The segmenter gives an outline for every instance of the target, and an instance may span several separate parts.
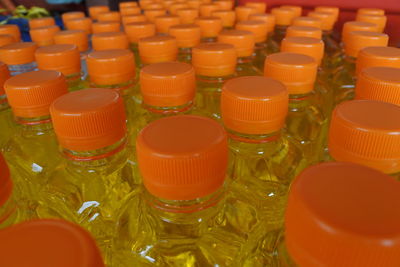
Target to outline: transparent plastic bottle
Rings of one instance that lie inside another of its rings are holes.
[[[258,20],[249,20],[247,21],[238,22],[235,27],[238,30],[245,31],[249,31],[254,34],[255,46],[255,53],[253,61],[254,65],[261,70],[263,69],[263,65],[266,57],[268,53],[268,46],[267,41],[268,25],[264,21]]]
[[[362,99],[375,100],[382,101],[395,104],[400,106],[400,97],[399,93],[400,83],[400,69],[392,67],[367,67],[369,68],[364,68],[358,76],[358,77],[355,89],[355,99]]]
[[[134,53],[136,66],[141,66],[141,61],[140,59],[138,45],[139,39],[154,36],[156,33],[156,29],[154,24],[147,22],[133,22],[135,23],[130,23],[125,25],[124,29],[126,34],[127,34],[130,44],[130,48],[133,52]],[[139,68],[137,73],[138,74],[139,72]]]
[[[140,68],[149,64],[163,62],[172,61],[176,61],[178,53],[178,47],[176,38],[172,36],[153,36],[151,37],[141,38],[138,43],[139,53],[141,64]]]
[[[257,13],[257,9],[255,7],[247,6],[237,6],[236,8],[235,6],[236,20],[238,22],[249,20],[249,16]]]
[[[397,225],[400,221],[399,215],[396,211],[400,208],[400,200],[399,196],[400,188],[398,182],[386,175],[366,167],[349,163],[338,162],[336,163],[325,163],[308,168],[297,178],[291,187],[285,219],[285,235],[279,247],[278,254],[277,266],[293,267],[298,266],[324,266],[328,267],[343,266],[365,267],[382,266],[396,266],[400,264],[400,259],[396,252],[400,247],[398,239]],[[266,259],[270,255],[265,255]]]
[[[29,33],[33,42],[34,42],[40,47],[54,44],[54,42],[53,38],[56,33],[60,31],[60,30],[59,26],[55,25],[51,25],[53,26],[47,26],[31,29],[30,29]]]
[[[223,28],[222,24],[222,20],[218,17],[199,17],[195,19],[195,24],[199,26],[201,30],[201,42],[206,43],[211,43],[216,42],[218,34],[220,33]]]
[[[7,143],[4,148],[4,155],[8,162],[13,176],[18,203],[23,209],[30,210],[34,210],[37,203],[38,193],[47,182],[48,175],[57,165],[60,160],[58,150],[58,146],[51,121],[49,107],[52,102],[60,96],[68,92],[67,84],[64,77],[60,72],[39,70],[18,75],[7,80],[4,86],[7,94],[8,101],[12,109],[16,124],[17,124],[14,134]]]
[[[0,238],[2,241],[0,245],[0,265],[11,267],[27,266],[34,267],[49,266],[68,267],[72,266],[81,267],[104,267],[102,256],[95,242],[89,234],[77,225],[65,221],[45,219],[46,220],[37,220],[24,222],[1,231]]]
[[[128,49],[129,47],[129,43],[128,38],[126,34],[122,32],[106,32],[102,33],[97,33],[92,35],[92,40],[91,38],[93,51],[107,50],[120,49]]]
[[[128,124],[129,126],[134,113],[137,106],[141,103],[141,99],[139,96],[138,88],[136,88],[137,82],[134,56],[132,52],[128,50],[104,50],[92,52],[88,55],[87,61],[90,87],[97,88],[105,88],[112,89],[120,93],[124,100],[125,105],[125,109],[127,113]]]
[[[288,94],[284,85],[276,80],[260,76],[250,76],[231,79],[223,87],[221,98],[221,106],[222,120],[227,130],[229,138],[230,156],[229,176],[231,180],[229,189],[231,193],[228,201],[238,209],[237,214],[241,214],[241,220],[248,222],[246,231],[250,235],[253,230],[260,222],[271,230],[281,228],[283,223],[283,217],[289,186],[292,180],[302,169],[306,167],[302,151],[286,137],[283,130],[288,109]]]
[[[52,70],[61,72],[65,76],[68,86],[68,91],[73,91],[80,90],[88,86],[82,79],[81,64],[81,59],[79,51],[76,45],[70,44],[59,44],[57,45],[52,45],[38,48],[35,53],[35,58],[39,69],[44,70]]]
[[[272,37],[275,42],[279,45],[286,34],[286,30],[288,26],[292,23],[293,19],[296,17],[296,13],[297,12],[292,9],[279,7],[281,8],[272,8],[271,10],[271,14],[275,16],[276,22],[274,33]]]
[[[23,73],[33,71],[37,69],[37,65],[35,61],[34,53],[37,48],[36,44],[31,42],[17,42],[19,43],[14,43],[0,47],[0,59],[3,63],[7,64],[11,75],[14,76]]]
[[[169,29],[172,26],[181,24],[180,23],[180,17],[175,15],[163,15],[155,17],[154,22],[158,34],[161,35],[168,35]]]
[[[3,25],[0,25],[0,34],[7,34],[13,36],[16,42],[21,42],[21,34],[18,26],[13,24],[7,24]]]
[[[235,263],[234,259],[239,250],[242,238],[240,230],[231,224],[224,208],[225,187],[224,183],[228,161],[228,150],[226,133],[221,125],[211,119],[197,116],[183,115],[160,119],[150,124],[142,130],[137,140],[137,153],[144,186],[138,195],[134,196],[125,204],[120,217],[119,226],[114,241],[114,265],[123,267],[136,265],[141,266],[154,265],[167,266],[228,266]],[[224,227],[230,230],[213,232],[215,229]]]
[[[370,167],[391,175],[398,179],[400,178],[400,116],[400,107],[396,105],[379,101],[371,100],[354,100],[344,102],[336,107],[333,113],[329,132],[328,145],[330,157],[337,161],[352,162]]]
[[[0,149],[2,149],[5,144],[10,138],[13,134],[15,130],[15,126],[13,122],[12,112],[7,100],[7,97],[4,88],[4,84],[10,77],[10,73],[7,67],[4,63],[0,62],[0,130],[1,128],[0,135]]]
[[[338,67],[334,70],[332,79],[333,83],[334,91],[334,103],[335,105],[344,101],[354,99],[354,88],[356,80],[355,67],[355,62],[358,55],[359,51],[363,48],[371,46],[387,46],[389,37],[385,34],[381,33],[373,32],[354,31],[349,33],[346,37],[345,50],[345,57],[342,65]]]
[[[82,79],[85,80],[87,76],[87,68],[86,59],[89,52],[89,42],[88,35],[82,30],[68,30],[64,31],[61,31],[54,35],[54,43],[57,44],[71,44],[76,45],[80,53],[81,65],[82,75]]]
[[[92,6],[88,8],[89,15],[92,20],[96,21],[99,13],[107,12],[109,11],[109,7],[104,5],[100,5],[98,6]]]
[[[29,211],[19,208],[17,203],[15,194],[14,190],[15,186],[13,182],[11,177],[9,168],[4,158],[0,152],[0,184],[1,188],[0,193],[0,230],[1,230],[28,218]]]
[[[197,85],[196,108],[201,112],[206,115],[216,119],[220,119],[220,96],[223,83],[236,76],[235,72],[237,61],[237,53],[235,47],[229,44],[215,43],[210,43],[208,44],[201,44],[193,48],[192,53],[192,64],[195,70],[197,78]],[[220,65],[222,61],[224,64]]]
[[[190,64],[192,60],[192,48],[196,46],[200,43],[201,35],[200,27],[196,25],[192,24],[181,24],[170,27],[169,31],[169,35],[175,37],[177,42],[178,48],[178,53],[177,60],[181,62],[189,63]]]
[[[115,91],[109,89],[93,88],[69,93],[55,100],[50,109],[56,135],[61,148],[62,161],[53,172],[49,174],[48,184],[41,192],[40,204],[37,211],[40,218],[62,218],[79,224],[90,231],[103,251],[107,260],[110,249],[110,244],[117,218],[117,213],[125,199],[127,199],[141,181],[134,176],[132,166],[128,161],[126,116],[122,97]]]
[[[289,93],[289,112],[286,119],[285,134],[295,143],[300,147],[308,164],[314,164],[322,159],[326,141],[328,126],[327,119],[320,108],[321,103],[318,103],[318,99],[315,91],[315,87],[318,64],[312,57],[301,54],[282,52],[268,56],[265,63],[264,76],[272,78],[281,82],[286,86]]]
[[[262,75],[262,73],[253,63],[253,58],[255,43],[254,38],[254,34],[248,31],[232,30],[225,30],[219,34],[218,39],[218,43],[225,43],[230,44],[234,46],[237,52],[238,60],[236,67],[236,72],[237,76],[251,76]]]
[[[195,8],[185,8],[181,9],[178,9],[177,12],[177,16],[179,17],[181,25],[182,24],[193,24],[196,18],[199,17],[199,10]]]
[[[235,11],[231,10],[217,10],[212,12],[212,16],[220,18],[222,22],[223,29],[231,29],[234,27],[236,19],[236,16]],[[222,1],[217,1],[220,2]]]
[[[55,25],[55,21],[53,17],[43,17],[41,18],[37,18],[29,19],[28,24],[30,29],[37,28],[45,26],[50,26]]]
[[[258,20],[262,21],[266,24],[267,28],[267,35],[266,46],[264,46],[264,52],[265,50],[266,55],[268,55],[274,53],[279,52],[279,46],[273,38],[276,21],[275,16],[271,14],[267,14],[263,13],[264,14],[254,14],[249,16],[249,20]],[[262,71],[263,67],[263,62],[259,61],[259,67]],[[256,48],[260,48],[263,47],[262,45],[258,44]]]

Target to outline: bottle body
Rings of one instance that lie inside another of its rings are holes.
[[[23,221],[27,219],[31,219],[35,217],[28,213],[31,211],[20,209],[15,200],[13,195],[1,206],[0,207],[0,230],[11,226],[15,224]]]
[[[290,95],[289,102],[289,112],[287,117],[285,130],[288,137],[290,139],[300,147],[303,152],[308,165],[317,163],[317,162],[321,161],[326,143],[328,127],[327,119],[319,107],[319,103],[316,102],[316,93],[312,92],[304,95]]]
[[[36,62],[31,62],[29,63],[24,64],[8,65],[8,66],[11,76],[13,76],[27,72],[29,72],[37,70],[37,66]]]
[[[238,61],[236,67],[236,73],[237,77],[244,76],[257,76],[262,75],[262,73],[259,68],[256,67],[254,63],[253,65],[253,57],[241,57],[243,58],[238,58]]]
[[[15,131],[15,127],[13,121],[12,112],[7,102],[6,101],[5,96],[2,97],[4,97],[3,101],[5,102],[1,103],[0,101],[0,130],[1,128],[0,135],[0,149],[4,147],[4,146],[11,137]]]
[[[334,106],[344,101],[350,100],[354,99],[355,94],[354,89],[355,91],[355,84],[356,80],[355,71],[355,59],[351,57],[346,56],[344,59],[342,64],[336,68],[333,72],[332,81],[334,93]]]

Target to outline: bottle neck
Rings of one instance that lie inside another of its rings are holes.
[[[191,200],[165,200],[152,195],[146,190],[145,190],[143,195],[147,204],[151,207],[151,213],[165,222],[168,222],[174,224],[188,224],[199,223],[206,218],[209,218],[216,214],[221,209],[220,205],[224,196],[225,189],[223,187],[215,192],[207,196]]]
[[[49,115],[39,117],[31,118],[15,117],[16,123],[20,126],[21,126],[22,131],[31,132],[32,132],[38,135],[42,135],[44,133],[48,131],[52,131],[54,129],[53,128],[50,115]]]
[[[273,142],[277,140],[281,137],[281,130],[277,131],[271,133],[254,135],[255,134],[245,134],[236,132],[229,130],[228,131],[228,136],[233,140],[244,143],[257,144],[269,143]]]
[[[310,106],[313,99],[314,94],[312,90],[311,92],[303,94],[289,94],[289,111],[293,112],[297,112],[301,111],[305,108],[307,108]]]
[[[119,161],[123,162],[127,156],[126,150],[127,140],[126,136],[119,141],[112,145],[104,148],[94,150],[84,151],[75,151],[64,148],[63,147],[61,152],[63,156],[67,159],[69,164],[76,166],[85,167],[91,167],[95,168],[112,165],[118,164]]]
[[[160,107],[149,105],[143,102],[143,108],[149,111],[149,112],[164,115],[178,115],[176,114],[184,113],[191,110],[193,106],[194,102],[192,101],[189,102],[179,106],[167,107]]]
[[[230,79],[234,77],[234,73],[230,74],[232,75],[216,77],[209,76],[197,75],[197,80],[198,82],[214,84],[215,83],[221,83],[221,84]]]
[[[192,48],[188,47],[180,47],[179,50],[179,54],[184,55],[191,56],[192,50]]]
[[[131,94],[134,89],[135,80],[133,79],[119,84],[103,85],[96,84],[91,82],[90,85],[91,86],[97,88],[102,88],[111,89],[115,90],[121,94],[119,95],[125,96]]]
[[[212,43],[217,42],[217,37],[205,37],[201,38],[201,43]]]
[[[252,64],[253,60],[253,56],[248,56],[246,57],[239,57],[237,61],[238,64]]]

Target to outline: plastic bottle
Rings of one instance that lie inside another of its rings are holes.
[[[10,73],[7,67],[4,63],[0,62],[0,129],[2,129],[0,132],[0,150],[4,145],[10,138],[12,136],[15,129],[14,128],[12,113],[10,107],[8,103],[6,94],[4,88],[4,84],[10,77]]]
[[[237,53],[234,46],[229,44],[215,43],[211,43],[207,44],[201,44],[193,48],[192,53],[192,64],[195,70],[197,78],[197,85],[196,108],[208,116],[216,119],[220,119],[220,96],[222,87],[225,82],[235,76],[235,72],[237,61]],[[220,63],[224,61],[224,65]]]
[[[124,27],[128,24],[130,23],[139,22],[146,22],[147,20],[145,16],[141,14],[138,14],[136,15],[122,16],[122,23]]]
[[[66,80],[60,72],[52,71],[39,70],[37,71],[24,73],[8,79],[4,85],[8,100],[13,112],[14,117],[17,125],[14,134],[7,143],[4,148],[4,155],[8,162],[11,170],[16,187],[15,190],[18,197],[17,201],[21,208],[28,210],[33,210],[37,204],[38,194],[42,187],[46,184],[48,175],[56,166],[60,160],[58,153],[58,145],[53,130],[49,109],[50,104],[60,96],[68,92]]]
[[[21,41],[21,34],[18,26],[16,25],[11,24],[7,24],[5,25],[0,25],[0,34],[5,34],[12,35],[17,43]]]
[[[98,5],[100,6],[92,6],[88,8],[89,14],[89,15],[93,20],[97,20],[97,17],[99,13],[107,12],[109,11],[109,7],[108,6],[104,6]]]
[[[53,38],[56,33],[60,31],[59,27],[55,25],[51,25],[53,26],[47,26],[31,29],[29,31],[32,41],[36,43],[39,47],[44,46],[55,44]]]
[[[236,19],[236,15],[234,11],[230,10],[217,10],[212,12],[212,16],[220,18],[222,22],[223,29],[231,29],[234,27]],[[220,2],[219,0],[218,2]]]
[[[100,21],[111,22],[120,22],[121,20],[121,16],[119,12],[115,11],[110,11],[108,12],[103,12],[98,14],[97,17],[97,21],[102,22]]]
[[[274,8],[272,9],[271,10],[271,14],[275,16],[276,20],[276,24],[274,33],[272,37],[277,44],[280,45],[281,41],[285,36],[287,27],[291,24],[293,20],[296,16],[296,12],[292,9],[288,8]]]
[[[199,17],[199,10],[194,8],[184,8],[182,9],[178,9],[177,12],[177,16],[179,17],[180,21],[180,23],[185,24],[193,24],[196,18]]]
[[[130,125],[136,106],[140,104],[141,100],[139,97],[134,97],[138,95],[137,89],[135,89],[137,83],[136,78],[136,73],[135,62],[133,53],[128,50],[104,50],[92,52],[88,56],[87,61],[90,87],[97,88],[105,88],[112,89],[120,93],[124,100],[127,117],[129,125]]]
[[[82,79],[81,64],[81,60],[79,51],[76,45],[68,44],[60,44],[56,45],[52,45],[38,48],[35,53],[35,58],[39,69],[44,70],[52,70],[61,72],[65,76],[68,86],[68,91],[73,91],[80,90],[88,86],[86,84]]]
[[[17,42],[19,43],[14,43],[0,47],[0,60],[6,64],[7,64],[11,74],[13,76],[23,73],[32,71],[36,70],[37,66],[34,56],[35,51],[37,47],[35,43],[27,42]]]
[[[235,9],[236,16],[236,20],[237,22],[249,20],[249,16],[257,13],[257,9],[253,7],[249,6],[237,6]]]
[[[163,35],[168,35],[169,29],[172,26],[181,24],[180,23],[180,18],[179,16],[169,15],[161,15],[163,16],[159,16],[155,17],[154,21],[156,28],[158,34]]]
[[[189,266],[187,265],[199,266],[232,265],[235,251],[237,229],[231,227],[229,232],[220,233],[219,238],[206,238],[211,229],[219,224],[230,224],[223,214],[224,196],[224,183],[228,161],[228,150],[226,133],[221,125],[210,119],[202,117],[185,115],[187,116],[174,116],[160,119],[150,124],[142,130],[137,140],[137,150],[139,166],[144,183],[144,187],[140,193],[129,200],[121,214],[117,234],[114,241],[114,266],[176,265]]]
[[[366,167],[354,164],[338,162],[339,163],[325,163],[308,168],[297,178],[291,187],[285,219],[285,242],[280,243],[278,266],[324,266],[328,267],[341,266],[367,267],[380,266],[396,266],[400,264],[399,256],[396,252],[400,247],[397,228],[400,218],[396,211],[400,208],[400,200],[399,196],[400,188],[398,182],[386,175]]]
[[[122,98],[117,92],[109,89],[93,88],[70,93],[63,96],[54,101],[50,109],[56,135],[61,148],[62,161],[53,172],[49,174],[48,184],[41,193],[41,201],[37,211],[40,218],[56,217],[72,221],[89,230],[97,241],[107,260],[117,218],[117,213],[125,199],[131,194],[140,182],[139,178],[134,176],[132,166],[128,161],[126,116]]]
[[[162,62],[173,61],[177,60],[178,51],[178,47],[176,38],[172,36],[154,36],[150,37],[142,38],[138,41],[139,54],[142,65],[138,67],[142,67],[149,64]]]
[[[121,25],[119,22],[113,22],[104,21],[100,22],[96,22],[92,24],[92,32],[93,34],[97,33],[106,32],[116,32],[120,31]]]
[[[156,29],[154,24],[147,22],[137,22],[133,23],[130,23],[125,25],[124,29],[126,34],[127,34],[130,44],[130,48],[133,52],[134,53],[136,66],[141,66],[141,62],[139,54],[138,43],[141,38],[144,38],[154,36],[156,33]]]
[[[106,50],[121,49],[128,49],[129,47],[129,43],[128,38],[126,34],[121,32],[103,32],[105,33],[101,33],[93,34],[92,39],[92,47],[94,51]]]
[[[274,15],[268,14],[254,14],[249,16],[250,21],[251,20],[258,20],[262,21],[266,24],[267,28],[267,35],[266,46],[264,46],[264,50],[267,55],[274,53],[279,52],[279,46],[275,41],[272,36],[274,35],[274,31],[276,20]],[[263,68],[264,67],[263,62],[258,63],[260,64],[259,68]],[[257,45],[257,47],[261,47],[263,46]]]
[[[218,17],[199,17],[195,19],[195,24],[199,26],[201,30],[201,38],[202,36],[201,42],[208,43],[216,42],[218,34],[219,34],[223,27],[222,26],[222,20]]]
[[[76,45],[80,53],[80,57],[82,74],[82,78],[86,80],[87,74],[87,68],[86,59],[89,52],[89,42],[88,35],[82,30],[69,30],[65,31],[61,31],[54,35],[54,43],[57,44],[71,44]]]
[[[237,76],[249,76],[262,75],[262,72],[258,68],[254,66],[253,62],[254,46],[255,48],[254,34],[248,31],[232,30],[225,30],[219,34],[218,38],[218,42],[230,44],[234,46],[237,52],[238,61],[236,67],[236,72]]]
[[[272,78],[281,82],[286,86],[289,93],[289,112],[286,119],[285,134],[295,143],[300,147],[308,164],[312,164],[317,162],[322,159],[323,153],[325,146],[327,131],[327,119],[320,108],[321,103],[317,103],[318,99],[314,89],[316,80],[318,64],[312,57],[300,54],[285,52],[269,55],[265,61],[264,76]]]
[[[30,29],[37,28],[45,26],[50,26],[55,25],[55,21],[53,17],[44,17],[42,18],[35,18],[31,19],[28,21]]]
[[[344,102],[336,107],[332,115],[332,120],[330,125],[328,146],[330,155],[334,160],[339,161],[352,162],[374,168],[391,175],[398,179],[400,171],[399,165],[400,159],[399,147],[400,125],[400,107],[396,105],[379,101],[371,100],[355,100]]]
[[[84,12],[78,11],[73,11],[71,12],[66,12],[61,15],[62,21],[63,21],[63,25],[66,25],[67,20],[79,18],[84,18],[85,16]]]
[[[254,65],[261,70],[263,69],[263,65],[268,52],[268,47],[267,38],[268,28],[267,24],[260,20],[256,20],[254,21],[251,20],[247,21],[238,22],[235,27],[238,30],[245,31],[249,31],[254,34],[255,46],[255,53],[253,61]]]
[[[395,104],[400,106],[400,99],[399,94],[400,82],[399,78],[400,72],[400,68],[386,67],[369,67],[365,68],[359,73],[355,89],[355,99],[364,99],[382,101]]]
[[[176,25],[169,28],[169,35],[170,35],[176,38],[178,49],[178,53],[177,60],[181,62],[191,63],[192,59],[192,48],[196,46],[200,43],[201,35],[201,31],[199,26],[192,24],[179,24],[181,25]]]
[[[373,32],[354,31],[348,33],[346,37],[345,50],[345,57],[342,65],[334,70],[332,79],[334,88],[334,103],[337,104],[347,100],[350,100],[354,98],[354,89],[356,77],[355,72],[355,62],[358,55],[359,51],[363,48],[371,46],[387,46],[389,37],[385,34],[381,33]]]
[[[2,241],[0,245],[0,265],[4,266],[13,267],[27,266],[34,267],[52,266],[65,267],[75,266],[76,267],[105,267],[101,254],[95,242],[89,234],[77,225],[65,221],[45,219],[47,220],[37,220],[25,222],[8,228],[0,233],[0,238]]]
[[[0,184],[1,188],[0,193],[0,219],[1,217],[0,226],[0,230],[8,227],[21,221],[25,219],[24,213],[28,213],[19,208],[18,207],[16,200],[14,189],[15,186],[12,180],[9,168],[4,158],[0,152]]]
[[[292,180],[305,166],[302,151],[286,137],[283,131],[288,108],[288,94],[284,85],[276,80],[259,76],[238,77],[229,81],[223,87],[221,98],[221,104],[222,120],[228,132],[230,151],[229,177],[231,177],[230,191],[235,195],[235,200],[238,210],[238,214],[245,214],[250,217],[242,218],[254,225],[258,219],[271,229],[280,228],[283,223],[283,215],[289,186]],[[249,213],[249,204],[255,211]]]

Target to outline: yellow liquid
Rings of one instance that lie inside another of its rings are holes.
[[[178,57],[177,55],[177,60],[180,62],[182,62],[186,63],[191,64],[192,59],[191,48],[179,48]]]
[[[136,70],[136,77],[139,77],[140,71],[142,64],[140,58],[139,52],[138,45],[137,43],[131,43],[130,46],[131,51],[134,53],[135,62]]]
[[[330,119],[334,104],[334,90],[332,82],[329,76],[328,72],[321,68],[320,68],[318,72],[317,79],[315,85],[315,92],[316,102],[319,106],[324,115],[328,120],[329,121]]]
[[[323,39],[325,46],[324,45],[325,54],[329,57],[331,57],[336,54],[341,52],[341,48],[339,44],[335,39],[332,31],[323,31],[322,39]]]
[[[29,215],[30,210],[26,210],[22,209],[18,206],[16,201],[14,199],[12,195],[9,200],[7,200],[4,205],[0,206],[0,230],[11,226],[15,224],[23,221],[27,219],[31,219],[35,217],[30,214]]]
[[[197,83],[196,106],[195,108],[200,112],[206,116],[219,120],[221,118],[220,111],[220,100],[222,88],[223,84],[228,80],[235,77],[235,74],[230,76],[222,77],[213,77],[197,76]]]
[[[61,159],[59,155],[58,146],[51,122],[35,124],[34,125],[20,124],[16,126],[16,132],[4,147],[4,155],[9,165],[14,185],[14,193],[15,199],[20,207],[27,210],[34,210],[37,205],[39,193],[47,183],[48,176],[57,166]],[[47,117],[36,120],[38,121],[45,119],[50,119]],[[34,123],[34,121],[29,122]]]
[[[274,42],[280,47],[281,43],[281,41],[285,38],[286,34],[286,31],[288,26],[278,25],[276,25],[275,28],[273,35],[271,37]]]
[[[0,149],[2,149],[7,142],[11,137],[15,131],[15,126],[13,122],[12,112],[7,102],[3,102],[5,103],[0,104]],[[0,101],[2,100],[0,97]]]
[[[350,57],[345,57],[342,64],[333,71],[332,80],[334,92],[334,106],[342,102],[354,99],[355,93],[355,85],[356,81],[355,70],[355,59]]]
[[[81,73],[76,73],[78,74],[73,74],[66,77],[68,86],[68,90],[71,92],[81,90],[89,87],[89,85],[87,82],[87,81],[81,79]]]
[[[319,103],[316,102],[317,100],[315,93],[311,92],[310,94],[304,95],[290,95],[289,102],[289,112],[286,119],[286,124],[285,131],[289,139],[290,139],[301,149],[308,164],[313,164],[322,160],[327,137],[328,126],[327,119],[319,108]]]
[[[238,61],[236,68],[236,74],[238,77],[245,76],[261,76],[263,75],[261,71],[253,64],[253,58],[251,57],[242,57],[244,58],[239,58]]]
[[[266,41],[267,42],[256,43],[255,46],[255,54],[253,62],[254,66],[255,66],[259,69],[261,73],[263,73],[264,67],[265,59],[268,55],[279,52],[280,49],[278,44],[275,39],[274,41],[273,35],[269,35]]]
[[[158,199],[151,195],[143,188],[141,193],[134,196],[128,201],[120,217],[117,234],[114,240],[114,266],[124,267],[133,266],[231,266],[235,264],[241,248],[245,241],[246,237],[245,229],[237,227],[239,222],[234,220],[239,218],[227,214],[238,215],[234,208],[225,202],[225,193],[223,189],[209,196],[195,200],[183,201],[169,201]],[[246,221],[245,214],[240,214],[240,218]]]
[[[232,179],[230,187],[240,214],[247,214],[242,218],[250,221],[250,216],[253,216],[253,220],[257,220],[257,218],[267,225],[269,229],[273,229],[280,228],[283,223],[283,218],[289,186],[298,173],[306,167],[306,163],[301,150],[280,132],[268,135],[242,135],[235,133],[231,133],[231,137],[229,142],[230,150],[230,158],[229,175]],[[255,209],[255,214],[240,210],[240,209],[249,205]]]
[[[121,207],[123,202],[132,194],[137,186],[137,177],[134,177],[132,167],[128,162],[128,152],[125,148],[126,140],[124,139],[117,144],[100,150],[82,152],[64,151],[64,155],[65,159],[61,162],[54,172],[50,174],[48,184],[41,193],[40,200],[40,204],[37,209],[37,213],[40,218],[60,218],[74,222],[80,225],[89,231],[94,237],[103,251],[106,259],[108,259],[111,239],[113,237],[115,224],[117,220],[118,211]]]

